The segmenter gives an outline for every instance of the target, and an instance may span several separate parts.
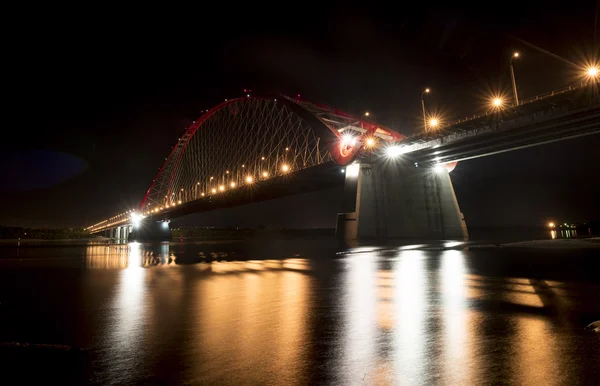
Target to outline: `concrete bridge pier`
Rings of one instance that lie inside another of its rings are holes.
[[[343,212],[338,215],[336,233],[338,237],[348,240],[384,238],[426,239],[455,239],[464,240],[468,239],[467,227],[456,198],[447,168],[416,167],[412,165],[401,164],[395,160],[384,159],[378,162],[370,164],[353,164],[346,167],[345,187],[343,201]]]
[[[169,221],[146,221],[141,222],[138,226],[134,226],[129,236],[130,241],[167,241],[171,239],[172,235],[170,229],[170,225]]]

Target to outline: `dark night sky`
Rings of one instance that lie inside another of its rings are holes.
[[[356,114],[369,110],[381,123],[409,135],[420,128],[420,93],[424,87],[432,87],[431,106],[451,120],[481,111],[490,90],[510,91],[508,60],[513,49],[523,53],[515,67],[522,99],[576,82],[578,68],[545,52],[579,64],[600,57],[598,45],[594,45],[596,1],[588,0],[575,6],[538,2],[527,5],[485,4],[453,9],[431,3],[406,6],[396,2],[392,8],[339,4],[313,6],[292,3],[260,8],[253,2],[243,6],[223,5],[194,10],[128,9],[38,9],[36,14],[13,12],[12,30],[3,47],[3,86],[5,117],[0,148],[0,224],[28,226],[81,226],[137,206],[168,150],[187,125],[206,109],[229,97],[239,96],[243,88],[292,94],[301,93],[303,98],[328,104]],[[583,221],[600,217],[600,164],[597,160],[600,135],[460,163],[452,175],[459,202],[470,225],[536,225],[551,218],[563,221]],[[304,215],[300,225],[327,226],[333,194],[303,198],[315,208],[311,218]],[[229,212],[212,214],[205,221],[233,221]],[[267,223],[281,212],[260,207]],[[245,214],[259,209],[246,208],[237,213]]]

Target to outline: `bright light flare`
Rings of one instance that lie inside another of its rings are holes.
[[[369,112],[365,112],[364,116],[365,115],[367,117],[371,114]]]
[[[225,190],[225,186],[224,185],[220,185],[219,187],[219,191],[223,192]]]
[[[375,139],[373,137],[369,137],[368,139],[367,137],[365,144],[367,148],[371,148],[375,147],[376,143]]]
[[[492,106],[495,108],[501,108],[504,104],[504,99],[500,97],[494,97],[492,100]]]
[[[586,71],[586,75],[590,78],[596,78],[600,74],[600,70],[599,67],[595,66],[590,66]]]
[[[285,164],[283,164],[281,168],[284,173],[285,173],[289,172],[290,168],[289,165]]]
[[[216,188],[212,188],[211,191],[213,194],[217,193],[217,192]]]
[[[431,118],[429,121],[429,126],[433,128],[436,128],[439,124],[440,122],[438,118]]]
[[[248,176],[245,178],[245,182],[248,184],[252,184],[254,181],[254,180],[252,176]]]
[[[138,227],[140,226],[141,222],[145,216],[136,212],[135,212],[131,214],[131,219],[133,226],[137,228]]]
[[[342,137],[342,143],[347,146],[355,146],[356,144],[356,139],[353,135],[349,134],[344,134]]]
[[[262,173],[262,177],[267,178],[269,176],[268,171],[267,173],[266,171]]]
[[[440,174],[447,170],[443,164],[436,164],[433,169],[436,173]]]
[[[515,52],[513,55],[514,58],[518,58],[520,56],[519,52]]]
[[[554,222],[549,222],[548,225],[548,227],[552,228],[556,227],[555,226]]]
[[[390,146],[386,148],[386,155],[390,158],[396,158],[403,154],[404,152],[404,148],[403,146],[395,145],[394,146]]]
[[[231,188],[235,188],[236,184],[235,182],[231,182],[230,184]]]

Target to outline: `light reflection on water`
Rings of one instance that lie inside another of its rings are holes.
[[[238,260],[234,252],[189,250],[165,243],[158,245],[88,246],[85,268],[114,270],[118,273],[118,281],[109,301],[105,333],[100,340],[106,348],[100,355],[101,369],[112,369],[99,378],[100,383],[139,382],[156,373],[169,379],[176,375],[178,382],[195,384],[199,383],[286,384],[327,383],[344,384],[471,384],[505,382],[523,384],[546,384],[561,383],[578,378],[559,363],[575,356],[582,345],[572,323],[563,317],[575,304],[567,283],[506,275],[486,276],[473,269],[473,254],[467,250],[425,250],[419,245],[394,250],[362,247],[336,258],[310,258],[302,256],[262,259],[256,257]],[[151,358],[160,358],[170,364],[160,370]],[[219,259],[208,262],[206,257],[212,255]],[[454,243],[446,248],[461,247]]]

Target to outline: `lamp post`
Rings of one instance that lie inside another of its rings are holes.
[[[422,108],[423,117],[424,131],[427,132],[427,124],[425,108],[424,99],[424,95],[430,92],[430,88],[426,88],[423,92],[421,96]]]
[[[517,90],[515,77],[513,63],[513,59],[518,58],[520,53],[516,52],[511,56],[510,63],[510,68],[512,83],[513,91],[515,106],[519,106],[519,102]]]

